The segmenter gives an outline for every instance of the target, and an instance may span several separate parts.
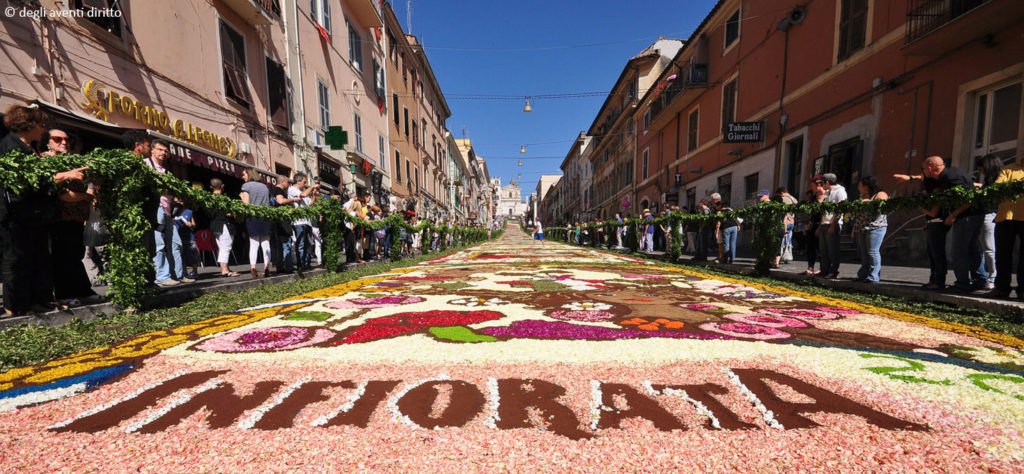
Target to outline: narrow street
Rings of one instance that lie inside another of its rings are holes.
[[[2,375],[7,397],[0,401],[4,464],[19,472],[52,470],[51,459],[72,470],[229,471],[258,463],[264,470],[404,470],[427,465],[437,472],[453,471],[469,462],[482,469],[619,470],[801,469],[818,470],[896,462],[909,469],[1020,470],[1024,409],[1022,340],[913,315],[697,274],[636,259],[532,240],[512,227],[501,239],[420,265],[320,290],[280,303],[245,310]]]

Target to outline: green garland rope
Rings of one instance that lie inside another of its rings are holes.
[[[141,204],[147,196],[166,192],[182,199],[194,210],[229,213],[237,220],[256,218],[277,222],[289,222],[301,218],[319,222],[322,216],[321,233],[325,266],[330,271],[341,271],[341,251],[344,238],[343,224],[352,223],[354,228],[374,231],[386,228],[404,229],[408,232],[451,232],[448,226],[434,226],[426,220],[415,226],[409,224],[397,213],[378,221],[367,221],[346,213],[338,199],[325,199],[304,208],[253,206],[224,195],[215,195],[168,174],[158,174],[145,165],[139,157],[125,150],[98,149],[84,155],[62,155],[44,158],[15,151],[0,157],[0,187],[18,195],[29,190],[50,187],[55,192],[60,189],[51,177],[59,172],[86,166],[85,177],[99,183],[98,206],[111,233],[104,257],[106,273],[101,277],[109,285],[111,301],[124,308],[138,308],[146,296],[152,294],[153,289],[145,280],[146,273],[153,271],[153,261],[145,250],[144,239],[152,235],[149,221],[143,213]],[[461,243],[469,244],[488,240],[488,230],[474,227],[453,227]],[[398,232],[392,232],[391,258],[396,261],[401,259],[401,240]],[[423,253],[430,252],[427,245]]]
[[[931,208],[937,206],[942,209],[955,209],[967,202],[980,207],[993,206],[1004,200],[1015,200],[1024,196],[1024,180],[994,184],[980,189],[953,188],[935,194],[895,197],[885,200],[784,204],[772,201],[760,203],[746,208],[720,213],[705,215],[676,212],[649,220],[638,218],[625,219],[621,222],[606,222],[602,224],[605,229],[627,227],[625,246],[633,253],[638,252],[640,228],[650,223],[660,225],[667,222],[670,226],[671,238],[670,258],[677,261],[681,255],[682,234],[678,231],[680,223],[684,226],[710,224],[728,219],[742,218],[754,224],[755,233],[751,244],[756,254],[755,273],[759,275],[767,275],[781,244],[781,227],[784,214],[813,214],[817,213],[872,216],[900,211]],[[554,239],[572,243],[571,234],[573,228],[552,228],[547,230]],[[590,222],[585,227],[593,231],[598,225]]]

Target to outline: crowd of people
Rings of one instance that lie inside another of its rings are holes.
[[[93,288],[102,284],[104,247],[109,233],[97,205],[101,183],[85,178],[86,167],[59,172],[50,177],[58,186],[42,182],[36,189],[21,192],[0,188],[0,245],[2,249],[3,304],[8,317],[66,309],[105,300]],[[152,231],[144,242],[155,267],[147,279],[159,289],[196,282],[201,261],[200,248],[214,251],[220,277],[231,278],[242,276],[229,267],[235,249],[247,247],[251,278],[263,278],[273,274],[300,273],[323,264],[320,231],[323,219],[299,219],[289,223],[252,219],[238,220],[228,212],[201,216],[191,203],[171,194],[153,195],[141,207]],[[375,222],[396,213],[413,226],[420,224],[413,202],[403,202],[395,197],[379,206],[372,203],[369,194],[346,197],[300,172],[278,176],[275,187],[264,183],[255,167],[244,170],[239,200],[252,205],[306,207],[322,199],[342,199],[344,210],[353,217]],[[7,112],[2,121],[8,133],[0,139],[0,156],[15,150],[37,159],[71,152],[72,137],[63,130],[49,127],[49,117],[38,108],[13,106]],[[421,233],[387,228],[372,230],[347,222],[343,230],[346,264],[390,258],[392,239],[401,239],[403,256],[420,252]],[[168,173],[169,142],[150,138],[144,131],[130,130],[121,137],[124,147],[157,173]],[[207,183],[212,194],[225,194],[225,182],[215,177]],[[436,251],[441,245],[439,233],[433,232],[430,250]],[[444,243],[446,247],[457,243],[449,232]],[[196,222],[210,223],[208,228],[200,229]]]
[[[984,291],[983,296],[1002,298],[1011,296],[1012,272],[1018,272],[1017,298],[1024,298],[1024,255],[1014,256],[1015,244],[1024,238],[1024,200],[1005,200],[996,207],[967,203],[952,209],[944,209],[939,206],[923,209],[930,277],[921,287],[925,290],[970,293]],[[855,242],[859,265],[848,279],[871,284],[880,282],[883,266],[881,249],[888,230],[887,214],[865,212],[851,214],[819,212],[803,215],[788,213],[770,230],[778,233],[781,243],[770,265],[774,268],[794,262],[794,254],[802,254],[807,264],[804,274],[823,279],[840,279],[841,236],[848,235]],[[692,256],[689,261],[734,263],[743,219],[725,214],[722,218],[681,225],[673,232],[666,220],[659,225],[650,209],[643,209],[638,230],[639,249],[646,253],[668,251],[673,235],[679,235],[682,251]],[[1024,179],[1024,165],[1018,163],[1005,167],[999,157],[990,155],[982,158],[972,174],[947,165],[939,155],[926,159],[919,175],[896,174],[892,177],[899,183],[921,181],[921,193],[931,195],[956,187],[976,189],[999,183]],[[610,235],[604,235],[603,220],[574,222],[568,225],[568,241],[578,244],[596,244],[623,249],[627,230],[625,226],[613,228]],[[801,203],[844,202],[851,197],[834,173],[825,173],[813,177]],[[711,215],[732,210],[716,192],[689,209],[664,204],[661,216],[675,211],[687,214]],[[865,202],[890,199],[874,176],[865,176],[856,181],[858,200]],[[801,204],[784,186],[772,193],[764,189],[756,194],[756,202],[774,201],[786,204]],[[952,284],[946,281],[950,261],[954,277]],[[624,222],[621,214],[615,214],[613,222]],[[947,259],[947,237],[950,241],[951,252]]]

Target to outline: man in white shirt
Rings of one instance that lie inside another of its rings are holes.
[[[296,260],[296,270],[301,272],[310,269],[312,246],[312,228],[310,220],[305,218],[300,218],[292,222],[295,233],[297,262]],[[293,200],[298,199],[292,203],[294,207],[301,208],[314,204],[319,196],[319,183],[308,187],[306,174],[300,172],[293,175],[293,185],[288,188],[288,198]]]
[[[154,259],[156,270],[156,277],[154,283],[161,287],[175,286],[180,283],[191,283],[196,280],[185,277],[182,262],[182,242],[173,222],[172,202],[173,198],[168,194],[164,194],[159,198],[160,202],[157,211],[157,228],[155,232],[156,252]],[[151,142],[150,149],[150,157],[145,160],[146,165],[150,167],[160,174],[166,174],[166,158],[169,152],[169,146],[166,141],[157,139]]]
[[[828,279],[838,279],[840,260],[839,240],[841,232],[842,220],[842,214],[826,214],[822,216],[821,224],[817,230],[821,252],[821,276]],[[837,183],[837,176],[832,173],[827,173],[822,176],[825,182],[825,202],[841,202],[847,200],[847,193],[844,187]]]

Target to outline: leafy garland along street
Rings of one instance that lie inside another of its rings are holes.
[[[611,248],[614,242],[613,229],[627,227],[624,245],[635,253],[639,247],[641,227],[650,224],[668,226],[672,235],[669,253],[673,262],[678,261],[682,253],[679,226],[699,225],[737,218],[748,220],[756,230],[751,244],[756,254],[754,272],[761,275],[768,275],[772,260],[781,242],[780,228],[784,214],[804,214],[811,215],[816,213],[862,215],[872,216],[906,210],[937,207],[944,209],[954,209],[966,203],[982,206],[996,205],[1004,200],[1014,200],[1024,196],[1024,180],[994,184],[983,188],[970,190],[956,187],[935,194],[894,197],[887,200],[854,201],[787,204],[771,201],[758,203],[745,208],[705,215],[674,212],[648,220],[641,218],[631,218],[618,222],[606,221],[600,224],[588,223],[582,226],[590,231],[592,235],[599,227],[603,232],[607,247]],[[545,228],[545,235],[554,239],[567,242],[571,227]]]
[[[99,181],[98,206],[105,218],[110,235],[105,257],[107,263],[104,278],[110,289],[111,300],[123,308],[137,307],[152,289],[143,276],[153,269],[153,262],[146,253],[144,242],[151,228],[140,207],[148,195],[166,192],[182,199],[196,210],[231,213],[236,219],[256,218],[278,222],[289,222],[300,218],[317,219],[323,215],[327,223],[321,229],[324,261],[328,270],[340,271],[343,239],[342,222],[349,222],[362,229],[402,228],[410,232],[423,234],[424,248],[430,248],[432,233],[437,232],[440,240],[439,250],[445,250],[448,234],[458,246],[487,240],[488,230],[477,228],[445,225],[435,226],[426,220],[415,226],[405,222],[401,215],[393,214],[379,221],[368,221],[349,215],[337,199],[324,199],[311,206],[301,208],[252,206],[226,196],[191,187],[188,183],[169,174],[158,174],[145,165],[139,157],[125,150],[98,149],[85,155],[60,155],[43,159],[14,152],[0,158],[0,188],[15,193],[33,189],[57,188],[52,177],[57,172],[84,167],[87,179]],[[401,239],[392,239],[391,257],[396,261],[401,259]]]

